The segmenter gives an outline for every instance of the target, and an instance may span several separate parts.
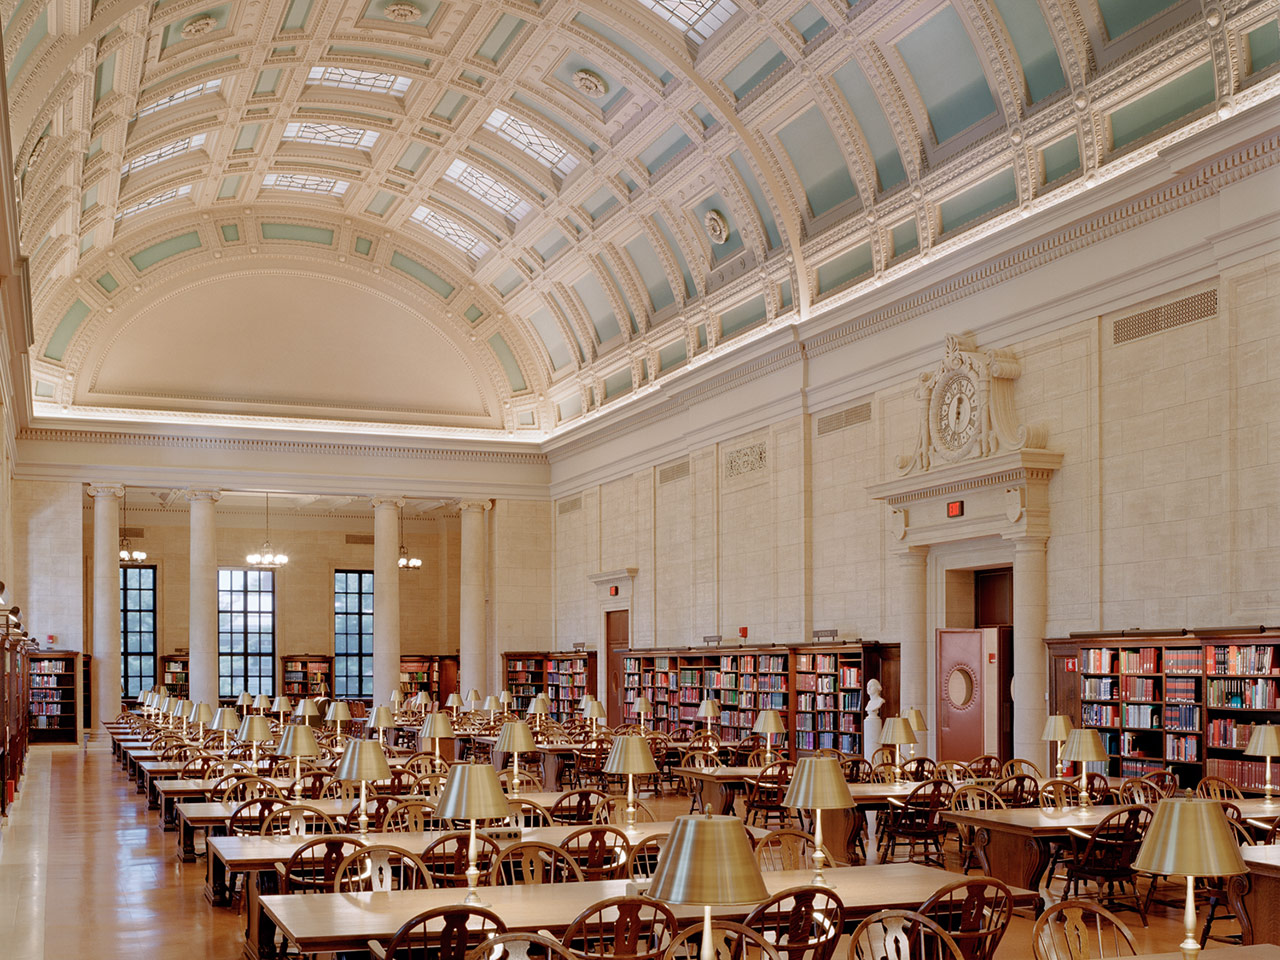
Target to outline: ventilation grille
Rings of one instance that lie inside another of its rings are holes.
[[[120,536],[133,540],[145,538],[145,528],[139,527],[122,527],[120,530]]]
[[[871,418],[871,406],[868,401],[818,418],[816,431],[819,436],[857,424],[869,422]]]
[[[688,458],[660,467],[658,476],[659,484],[666,484],[690,476],[690,464]]]
[[[346,544],[351,545],[355,544],[368,545],[373,545],[375,541],[373,535],[369,534],[347,534],[345,540]]]
[[[580,509],[582,505],[582,498],[580,496],[568,499],[559,502],[558,507],[558,515],[563,515]]]
[[[1187,297],[1116,320],[1113,329],[1113,344],[1118,345],[1172,328],[1214,316],[1217,310],[1217,288]]]

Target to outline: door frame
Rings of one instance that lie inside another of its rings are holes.
[[[597,688],[594,695],[603,703],[608,704],[608,674],[609,652],[606,630],[606,616],[608,612],[624,610],[628,612],[628,648],[633,647],[635,616],[634,602],[635,596],[635,579],[639,571],[639,567],[626,567],[588,575],[587,579],[596,587],[597,603],[595,647],[597,651]]]

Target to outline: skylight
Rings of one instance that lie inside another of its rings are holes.
[[[518,148],[546,165],[564,177],[577,166],[579,161],[561,144],[535,127],[501,109],[495,109],[485,124],[485,128],[492,131]]]
[[[308,84],[319,84],[347,89],[401,95],[407,91],[411,83],[411,78],[390,74],[356,70],[339,67],[325,66],[311,68],[308,77]]]
[[[130,160],[122,166],[121,172],[122,176],[136,170],[144,168],[189,151],[199,149],[205,144],[206,134],[200,133],[176,141],[148,153],[143,154]]]
[[[158,194],[125,208],[117,213],[115,219],[118,222],[132,215],[170,202],[174,200],[187,197],[191,192],[192,184],[185,184]]]
[[[267,189],[278,189],[329,195],[341,197],[349,186],[349,182],[328,177],[300,174],[272,174],[264,176],[263,187]]]
[[[738,7],[730,0],[638,0],[641,4],[682,30],[698,43],[710,38],[715,31],[726,23],[730,17],[738,11]]]
[[[357,149],[370,150],[380,136],[378,132],[338,124],[311,122],[292,122],[287,124],[284,133],[284,139]]]
[[[213,93],[219,90],[222,82],[221,77],[185,89],[165,97],[139,109],[136,115],[139,118],[185,101],[191,100],[208,93]]]
[[[520,220],[532,210],[532,206],[513,191],[491,176],[459,159],[455,159],[445,173],[443,178],[496,210],[516,220]]]
[[[477,259],[489,252],[490,248],[483,240],[456,220],[438,213],[424,206],[419,206],[410,216],[411,220]]]

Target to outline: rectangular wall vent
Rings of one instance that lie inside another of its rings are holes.
[[[581,508],[582,504],[582,497],[576,497],[560,501],[558,505],[558,515],[564,515],[568,513],[573,512]]]
[[[871,418],[871,404],[867,402],[818,417],[816,430],[818,437],[856,424],[869,422]]]
[[[119,536],[128,538],[132,540],[137,539],[141,539],[145,537],[145,528],[139,527],[121,527]]]
[[[1214,316],[1217,310],[1217,292],[1216,288],[1115,320],[1113,328],[1113,343],[1117,345],[1154,334],[1168,329]]]
[[[355,544],[364,545],[373,545],[375,541],[373,534],[347,534],[345,540],[346,544],[351,545]]]
[[[687,458],[677,462],[670,463],[659,468],[659,484],[664,484],[688,477],[690,474],[690,464]]]

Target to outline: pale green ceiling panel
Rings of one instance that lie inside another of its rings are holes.
[[[733,67],[723,78],[723,82],[737,100],[743,99],[760,83],[777,69],[787,62],[787,58],[772,40],[765,39]]]
[[[604,390],[604,399],[607,400],[630,392],[633,388],[632,372],[630,367],[626,367],[603,378]]]
[[[918,231],[916,219],[913,217],[891,228],[890,234],[892,241],[892,256],[897,257],[906,254],[918,248],[919,244]]]
[[[525,25],[525,21],[513,15],[504,12],[476,52],[476,57],[497,63],[515,40]]]
[[[1095,0],[1101,13],[1109,37],[1113,39],[1118,37],[1164,11],[1176,5],[1181,0]]]
[[[504,371],[506,375],[513,393],[518,393],[527,389],[527,385],[515,356],[504,338],[499,334],[495,333],[489,338],[488,342]]]
[[[374,196],[366,207],[366,211],[380,217],[384,216],[392,205],[395,199],[395,195],[387,191],[380,190]]]
[[[764,228],[769,249],[776,249],[781,243],[780,233],[773,213],[772,206],[768,203],[757,179],[740,151],[735,151],[730,155],[730,159],[751,196],[758,215]]]
[[[119,284],[115,277],[109,271],[98,278],[97,282],[102,289],[107,293],[111,293],[118,289]]]
[[[200,247],[201,243],[197,232],[192,231],[151,245],[130,256],[129,260],[137,270],[143,271],[166,259]]]
[[[852,59],[832,75],[855,118],[872,154],[881,190],[887,190],[904,181],[906,176],[894,135],[878,99],[857,62]]]
[[[571,323],[567,325],[579,362],[584,362],[586,355],[579,337],[576,324]],[[561,316],[570,316],[569,311],[556,292],[554,288],[548,291],[548,295],[555,305]]]
[[[607,186],[602,186],[583,202],[582,207],[594,222],[619,204],[617,197]]]
[[[693,113],[697,118],[704,129],[708,129],[716,125],[718,119],[702,103],[698,103],[691,108]]]
[[[669,163],[693,142],[678,125],[672,125],[662,135],[639,154],[638,159],[651,175],[655,174]]]
[[[664,218],[660,214],[656,214],[651,218],[667,245],[670,252],[676,261],[684,282],[686,300],[693,300],[697,293],[692,273],[681,249]]]
[[[582,399],[580,395],[576,394],[568,398],[557,403],[557,410],[559,422],[570,420],[582,415]]]
[[[239,242],[240,238],[239,227],[235,224],[223,224],[220,228],[224,242],[232,243]]]
[[[634,336],[639,332],[635,317],[628,299],[623,293],[623,288],[607,259],[602,259],[601,264],[619,299],[623,304],[626,311],[631,332]]]
[[[924,102],[936,140],[942,143],[995,113],[996,106],[979,59],[957,12],[948,4],[900,40],[896,45]]]
[[[90,308],[81,300],[77,299],[60,320],[54,331],[44,352],[46,358],[57,361],[62,360],[70,341],[85,319],[89,316]]]
[[[390,265],[394,268],[413,278],[434,291],[446,299],[453,294],[455,287],[430,268],[396,250],[391,257]]]
[[[687,343],[685,339],[681,338],[659,349],[658,353],[659,371],[663,372],[683,364],[687,359]]]
[[[648,238],[642,235],[626,243],[624,248],[644,283],[650,302],[652,312],[657,313],[675,303],[675,297],[659,258]]]
[[[812,215],[817,217],[839,205],[856,197],[856,189],[850,176],[845,158],[832,132],[820,110],[815,105],[779,131],[779,137],[801,181]]]
[[[648,52],[643,46],[586,14],[581,13],[574,16],[574,22],[605,39],[614,46],[623,51],[649,72],[664,86],[673,79],[673,75],[667,67]]]
[[[806,3],[789,21],[805,43],[809,42],[828,28],[830,24],[812,3]]]
[[[447,122],[452,122],[470,98],[454,90],[447,90],[432,110],[431,115]]]
[[[414,142],[407,147],[396,164],[396,168],[411,174],[416,173],[423,161],[430,152],[431,148],[426,144]]]
[[[282,70],[278,68],[272,68],[260,71],[257,81],[254,88],[254,95],[264,96],[274,94],[278,85]]]
[[[27,61],[48,35],[48,10],[41,10],[32,24],[30,29],[19,46],[6,73],[7,84],[11,90],[15,81]]]
[[[297,31],[305,29],[312,4],[312,0],[291,0],[281,26],[281,32]]]
[[[571,51],[559,64],[554,72],[553,76],[568,88],[577,91],[572,77],[578,70],[587,70],[596,74],[604,80],[607,86],[607,93],[599,99],[593,99],[592,103],[602,111],[606,113],[627,95],[627,87],[614,75],[580,54]]]
[[[254,123],[252,124],[246,124],[240,127],[233,148],[233,152],[240,151],[249,151],[253,150],[255,145],[261,128],[260,124]]]
[[[781,307],[786,310],[791,308],[793,301],[792,284],[789,278],[778,285]]]
[[[371,253],[373,244],[371,238],[357,237],[354,242],[353,249],[359,255],[368,257]]]
[[[553,228],[532,244],[535,251],[545,263],[569,245],[569,241],[559,229]]]
[[[99,185],[95,184],[82,194],[81,205],[81,213],[96,205],[98,201]]]
[[[721,315],[721,338],[726,339],[745,331],[763,322],[767,316],[765,296],[761,295],[737,307],[730,309]]]
[[[530,321],[547,351],[553,370],[558,370],[572,361],[571,351],[552,312],[545,308],[541,308],[528,316]]]
[[[336,44],[328,46],[328,54],[335,59],[340,60],[344,59],[343,54],[363,58],[378,58],[386,60],[406,63],[419,67],[429,68],[432,60],[417,56],[411,56],[402,52],[395,52],[382,49],[353,45],[343,45]]]
[[[1259,72],[1280,61],[1280,21],[1273,19],[1246,34],[1249,69],[1250,74]]]
[[[696,223],[702,224],[707,213],[712,210],[718,210],[729,224],[729,237],[726,243],[718,245],[712,244],[710,248],[716,263],[735,255],[744,248],[740,226],[731,214],[727,202],[719,193],[714,193],[694,207],[693,212]]]
[[[997,9],[1013,42],[1024,76],[1032,103],[1037,102],[1065,87],[1066,81],[1051,34],[1038,4],[1029,0],[994,0]]]
[[[36,380],[34,392],[36,396],[44,398],[52,398],[55,394],[54,385],[45,381],[40,380]]]
[[[231,175],[222,178],[217,194],[217,199],[226,199],[233,198],[237,195],[242,179],[242,175]]]
[[[516,268],[510,267],[495,279],[493,286],[500,296],[504,298],[523,284],[524,278]]]
[[[981,218],[1000,208],[1014,204],[1018,200],[1014,172],[1011,167],[957,194],[939,205],[943,234],[952,231]]]
[[[1081,169],[1081,160],[1076,133],[1073,133],[1045,147],[1042,152],[1042,161],[1045,183],[1051,183]]]
[[[472,303],[463,314],[464,318],[473,324],[477,322],[484,314],[482,310],[476,305]]]
[[[261,223],[261,235],[264,240],[287,240],[320,244],[328,246],[332,246],[334,235],[334,230],[298,224],[276,223]]]
[[[584,306],[595,329],[598,341],[602,343],[609,341],[622,332],[611,302],[598,278],[592,274],[587,274],[570,284]]]
[[[114,91],[115,70],[117,55],[113,52],[106,57],[97,67],[95,75],[95,104],[99,103]]]
[[[1206,60],[1202,64],[1109,114],[1113,148],[1119,149],[1164,127],[1213,102],[1215,97],[1215,87],[1212,63]]]
[[[817,275],[819,294],[825,294],[871,273],[873,268],[872,248],[870,242],[865,242],[817,267]]]

